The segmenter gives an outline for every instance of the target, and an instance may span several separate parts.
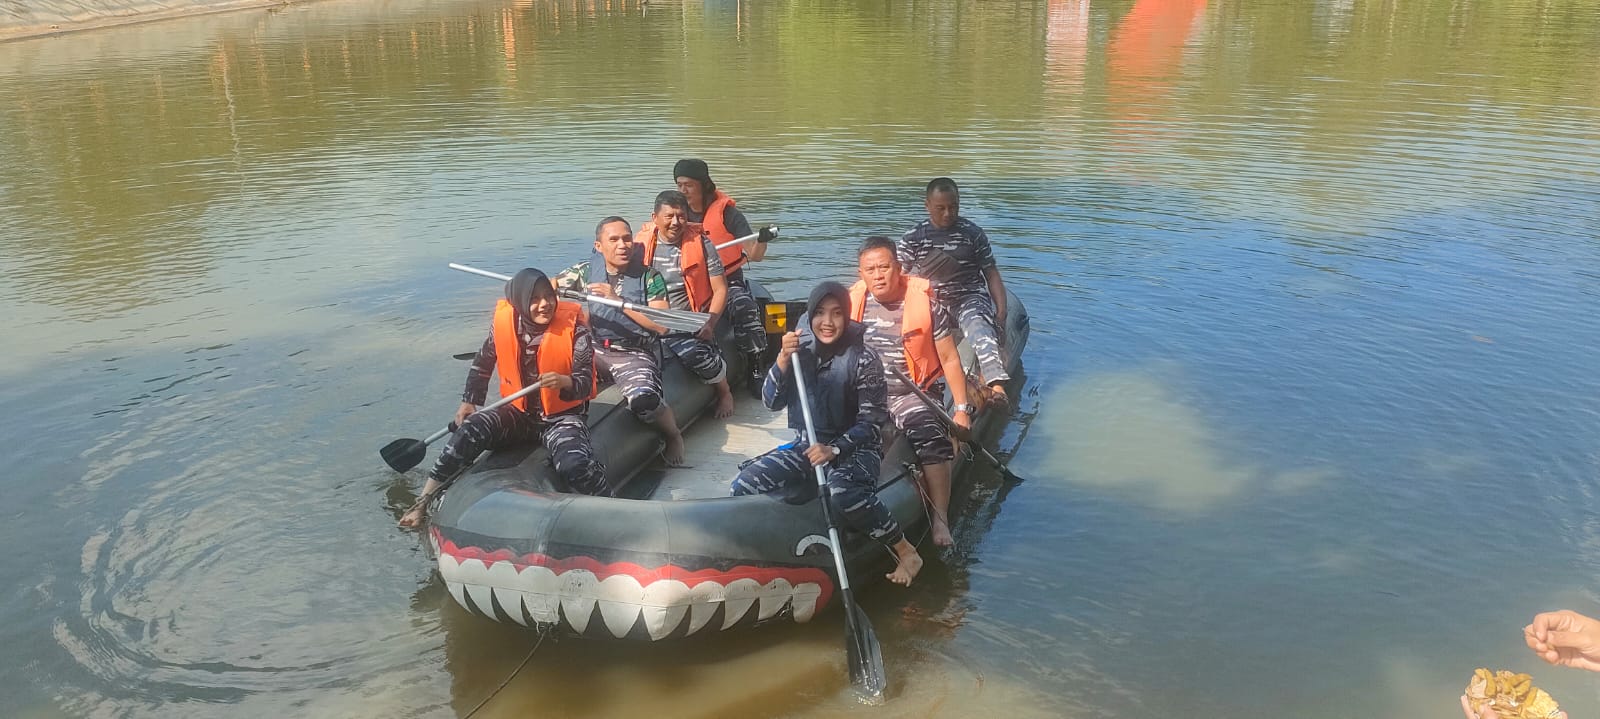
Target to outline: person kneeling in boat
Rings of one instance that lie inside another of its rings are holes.
[[[758,395],[765,376],[764,360],[767,349],[767,336],[760,306],[754,297],[742,272],[744,263],[761,261],[773,236],[768,228],[762,228],[755,243],[737,244],[717,250],[728,287],[727,310],[732,324],[736,346],[746,357],[751,389]],[[687,221],[701,225],[707,237],[717,246],[752,234],[750,224],[733,199],[719,189],[710,176],[707,164],[702,159],[681,159],[673,166],[674,182],[688,202]]]
[[[955,317],[977,357],[980,371],[995,401],[1009,403],[1004,385],[1010,380],[1002,348],[1007,316],[1007,293],[986,234],[979,226],[960,215],[959,189],[951,178],[939,177],[929,182],[925,192],[925,208],[929,217],[904,234],[896,249],[906,273],[932,280],[937,297]]]
[[[911,443],[922,469],[922,483],[931,504],[931,536],[936,545],[946,547],[953,545],[947,515],[955,450],[950,433],[942,418],[922,401],[913,388],[888,370],[897,369],[933,397],[943,397],[942,380],[947,379],[955,405],[952,419],[962,428],[970,428],[974,407],[968,404],[966,381],[953,335],[955,325],[945,307],[935,300],[929,281],[901,273],[894,242],[883,236],[868,237],[858,252],[859,281],[850,289],[852,319],[865,325],[865,343],[878,353],[887,374],[888,411],[896,427]]]
[[[585,419],[588,400],[594,396],[595,379],[589,329],[580,304],[558,301],[554,287],[542,272],[531,268],[521,270],[506,285],[506,297],[497,302],[489,335],[469,369],[463,400],[455,419],[458,426],[430,473],[422,496],[427,499],[469,466],[483,451],[538,439],[545,445],[558,475],[577,493],[607,495],[604,465],[594,456]],[[478,412],[486,397],[490,375],[499,371],[501,396],[508,396],[531,384],[537,384],[541,390],[490,411]],[[402,527],[417,527],[425,517],[427,501],[420,501],[399,520]]]
[[[896,584],[909,585],[923,564],[917,550],[905,537],[896,520],[875,494],[882,456],[880,426],[887,418],[884,369],[876,353],[864,343],[862,325],[848,319],[850,296],[842,284],[825,281],[812,292],[797,332],[785,333],[775,364],[767,371],[762,398],[769,409],[787,408],[789,426],[797,432],[797,439],[746,463],[733,483],[732,495],[780,492],[791,498],[814,496],[815,484],[812,466],[825,467],[827,492],[847,524],[890,547],[899,564],[887,577]],[[809,402],[818,437],[809,438],[791,366],[797,361],[805,368]]]
[[[700,226],[687,221],[687,201],[683,194],[673,189],[656,195],[651,220],[639,232],[635,240],[643,247],[643,262],[659,272],[665,278],[670,308],[708,313],[710,317],[700,330],[692,334],[669,334],[661,340],[689,371],[716,388],[717,395],[715,417],[725,418],[734,414],[733,399],[729,386],[726,361],[715,337],[716,326],[726,306],[728,295],[723,266],[717,253]]]
[[[657,426],[666,438],[662,458],[669,466],[683,466],[685,450],[682,435],[671,406],[664,402],[656,339],[668,329],[635,312],[597,303],[589,303],[590,325],[595,342],[594,355],[599,374],[617,384],[628,408],[640,421]],[[662,309],[669,308],[665,281],[659,272],[641,263],[630,225],[620,216],[608,216],[598,223],[592,257],[558,274],[554,283],[560,290],[591,294]]]

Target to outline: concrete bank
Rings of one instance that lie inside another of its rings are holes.
[[[0,0],[0,42],[25,38],[243,9],[290,4],[285,0]]]

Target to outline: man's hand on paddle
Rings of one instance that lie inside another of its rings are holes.
[[[956,411],[952,417],[953,422],[964,430],[971,430],[971,417],[966,411]]]
[[[710,318],[706,321],[702,328],[695,332],[694,336],[702,341],[709,342],[714,341],[716,325],[720,317],[716,314],[711,314]]]
[[[570,390],[574,384],[571,376],[554,372],[545,372],[538,376],[536,383],[540,388],[556,388],[563,391]]]
[[[833,446],[825,444],[812,444],[806,448],[806,456],[813,466],[827,466],[836,456]]]
[[[470,403],[463,402],[458,409],[454,419],[454,423],[458,428],[466,421],[467,417],[477,411],[478,407]]]

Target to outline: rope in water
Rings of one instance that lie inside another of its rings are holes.
[[[539,633],[538,639],[516,668],[491,692],[475,707],[462,716],[462,719],[469,719],[485,706],[513,680],[526,666],[532,658],[550,631],[549,626]]]

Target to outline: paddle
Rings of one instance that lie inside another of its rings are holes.
[[[887,369],[909,386],[922,402],[935,413],[957,438],[967,440],[1003,477],[1007,481],[1019,483],[1023,480],[1011,472],[1006,465],[978,442],[973,440],[970,431],[959,426],[946,411],[941,404],[933,399],[896,366]]]
[[[699,331],[710,318],[709,314],[686,310],[660,309],[595,295],[562,291],[561,294],[571,299],[579,299],[635,312],[673,332],[693,333]],[[449,263],[449,268],[504,281],[510,281],[510,276],[484,270],[456,263]]]
[[[398,472],[404,472],[416,466],[425,458],[427,446],[457,429],[457,424],[452,422],[444,428],[421,440],[406,438],[397,439],[381,448],[380,455],[391,468]],[[478,410],[482,412],[497,408],[540,389],[540,385],[535,383]]]
[[[830,541],[846,615],[846,641],[850,677],[858,698],[865,703],[878,704],[883,702],[886,680],[880,646],[867,616],[855,602],[849,584],[841,543],[826,484],[826,476],[823,467],[813,465]],[[813,442],[817,439],[806,387],[805,375],[798,353],[790,358],[808,438]]]
[[[714,246],[714,249],[719,250],[736,245],[751,241],[759,238],[763,232],[770,231],[770,235],[775,238],[778,233],[779,229],[777,225],[770,225],[757,232],[740,238],[737,238]]]

